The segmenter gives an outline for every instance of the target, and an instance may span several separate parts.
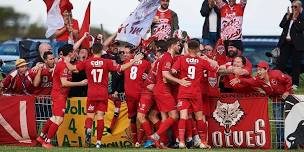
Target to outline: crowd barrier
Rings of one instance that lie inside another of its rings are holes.
[[[36,97],[35,105],[36,111],[36,117],[37,129],[39,135],[41,130],[41,129],[46,121],[52,114],[51,109],[52,101],[50,96],[40,96]],[[269,104],[268,112],[269,114],[270,121],[271,137],[272,141],[271,139],[272,148],[275,149],[279,148],[282,145],[284,145],[284,140],[280,140],[282,139],[277,132],[277,130],[282,129],[284,130],[284,119],[283,117],[279,117],[277,120],[273,119],[272,108],[271,104]],[[52,142],[54,145],[58,145],[56,136],[52,141]]]

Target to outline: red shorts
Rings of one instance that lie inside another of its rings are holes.
[[[201,98],[201,96],[197,97],[199,98],[180,98],[178,99],[177,110],[179,111],[187,109],[189,110],[189,109],[194,112],[198,112],[203,110],[203,104]]]
[[[52,94],[52,112],[54,116],[57,116],[64,117],[66,107],[66,103],[67,97],[58,95],[57,96],[53,96]]]
[[[130,97],[126,97],[126,101],[128,110],[128,117],[129,119],[135,116],[136,116],[139,102],[139,99],[137,99]]]
[[[141,94],[140,101],[138,107],[137,112],[140,113],[147,115],[153,105],[155,105],[155,102],[153,98],[153,93],[149,91],[145,91]]]
[[[161,94],[157,93],[153,93],[157,106],[160,112],[169,112],[173,110],[176,110],[176,101],[171,93],[167,92],[168,93],[163,93]]]
[[[86,107],[87,113],[96,113],[98,111],[107,112],[108,102],[108,100],[97,100],[87,99],[87,102]]]

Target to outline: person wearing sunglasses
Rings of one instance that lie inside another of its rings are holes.
[[[279,41],[278,46],[280,49],[280,54],[278,62],[278,69],[284,72],[288,71],[286,67],[287,67],[289,59],[291,62],[291,73],[288,73],[292,76],[292,80],[293,88],[295,91],[299,85],[299,76],[301,72],[301,66],[302,54],[304,50],[304,17],[301,15],[303,12],[302,2],[298,0],[294,0],[291,4],[291,11],[289,6],[287,12],[284,16],[280,24],[280,27],[284,29],[282,33]]]

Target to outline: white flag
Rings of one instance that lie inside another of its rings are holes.
[[[45,35],[46,37],[47,38],[51,37],[56,31],[58,29],[62,29],[60,28],[64,27],[64,22],[59,5],[60,4],[60,0],[55,0],[52,5],[52,6],[48,12],[47,13],[47,18],[46,22],[47,26],[47,30]]]
[[[151,25],[154,17],[160,5],[159,0],[141,0],[139,5],[137,7],[129,16],[119,29],[117,35],[116,40],[127,42],[132,44],[136,46],[140,44],[141,39],[144,37]]]

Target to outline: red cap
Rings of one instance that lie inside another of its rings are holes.
[[[257,67],[264,68],[267,70],[269,69],[269,64],[265,61],[260,61],[257,65]]]

